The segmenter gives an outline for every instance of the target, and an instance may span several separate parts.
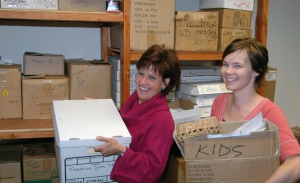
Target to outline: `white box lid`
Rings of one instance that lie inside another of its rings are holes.
[[[67,147],[98,146],[105,142],[98,141],[95,136],[114,137],[121,143],[124,144],[130,144],[131,140],[131,136],[125,124],[121,117],[119,112],[111,99],[96,99],[94,100],[54,100],[52,105],[53,109],[52,111],[54,127],[55,137],[56,142],[58,147],[62,148]]]

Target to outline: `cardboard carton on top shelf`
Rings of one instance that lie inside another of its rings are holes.
[[[23,71],[24,75],[64,75],[64,57],[63,55],[53,54],[35,53],[31,52],[25,52],[23,56]]]
[[[174,133],[174,138],[185,160],[185,172],[186,182],[192,182],[195,180],[205,180],[214,183],[222,181],[231,182],[263,182],[280,166],[280,158],[278,132],[277,126],[267,120],[268,130],[265,131],[253,132],[239,136],[231,135],[233,136],[228,135],[229,133],[242,126],[247,121],[239,122],[225,122],[220,124],[224,134],[210,135],[204,135],[184,140],[183,146],[178,143],[176,131]]]
[[[0,65],[0,119],[21,118],[22,118],[22,104],[21,83],[21,65],[19,64],[14,64],[12,65]]]
[[[179,11],[176,13],[175,26],[175,50],[192,51],[217,51],[218,37],[218,12],[189,12]]]
[[[215,11],[219,12],[219,28],[240,29],[245,30],[250,29],[252,15],[252,11],[240,10],[231,9],[223,8],[218,8],[216,9],[205,9],[200,11]]]
[[[130,50],[145,50],[154,44],[164,45],[168,48],[174,48],[174,29],[175,7],[175,0],[151,0],[153,1],[145,0],[131,0],[130,9]],[[120,25],[116,25],[110,28],[111,46],[114,48],[120,48]]]
[[[22,79],[22,87],[23,109],[23,119],[51,119],[52,117],[51,108],[52,110],[52,100],[69,100],[69,78],[65,76],[46,76],[39,78],[28,78],[26,77]]]
[[[242,10],[253,11],[254,1],[255,0],[200,0],[200,4],[199,8],[200,10],[203,9],[220,8],[224,8],[233,9]]]
[[[5,0],[1,0],[1,8],[5,8],[20,9],[33,9],[50,10],[58,10],[58,0],[45,1],[37,0],[27,0],[17,1]]]
[[[83,1],[65,0],[58,0],[58,10],[78,11],[89,11],[102,12],[106,12],[106,1],[104,0],[93,0]]]
[[[111,92],[112,84],[111,86],[112,76],[112,66],[110,63],[101,61],[97,62],[89,61],[82,59],[67,59],[66,62],[67,75],[70,80],[70,99],[73,100],[78,99],[82,99],[85,97],[89,97],[97,99],[106,98],[111,98]]]
[[[105,157],[100,153],[93,150],[94,146],[99,146],[103,144],[103,142],[97,140],[96,136],[100,135],[106,137],[113,137],[123,145],[128,147],[131,142],[131,136],[121,117],[119,112],[111,99],[97,99],[93,100],[57,100],[53,101],[53,118],[55,137],[55,150],[59,172],[60,183],[70,182],[84,179],[90,182],[110,182],[110,173],[118,156],[116,155]]]
[[[239,30],[235,29],[219,28],[219,36],[218,47],[218,51],[224,51],[227,46],[234,40],[238,38],[251,38],[252,36],[252,31],[250,30]]]

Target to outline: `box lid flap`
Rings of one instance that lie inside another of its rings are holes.
[[[119,112],[111,99],[96,99],[94,100],[59,100],[53,101],[53,111],[52,109],[54,127],[55,135],[55,139],[57,144],[60,148],[67,147],[92,146],[96,146],[104,143],[96,140],[96,136],[113,137],[117,139],[120,143],[127,144],[131,143],[131,136],[125,124],[121,117]]]

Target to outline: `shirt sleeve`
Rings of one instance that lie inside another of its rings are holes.
[[[283,160],[288,157],[293,155],[300,154],[300,149],[299,144],[292,131],[287,120],[279,106],[278,106],[274,103],[270,101],[269,101],[263,106],[262,107],[262,111],[263,117],[267,119],[271,122],[275,124],[278,128],[280,145],[280,155],[281,161],[285,161]]]

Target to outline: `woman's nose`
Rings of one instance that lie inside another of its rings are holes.
[[[225,73],[228,74],[232,74],[233,71],[231,67],[227,67],[225,70]]]
[[[146,84],[147,80],[146,81],[146,77],[139,77],[138,82],[139,85]]]

